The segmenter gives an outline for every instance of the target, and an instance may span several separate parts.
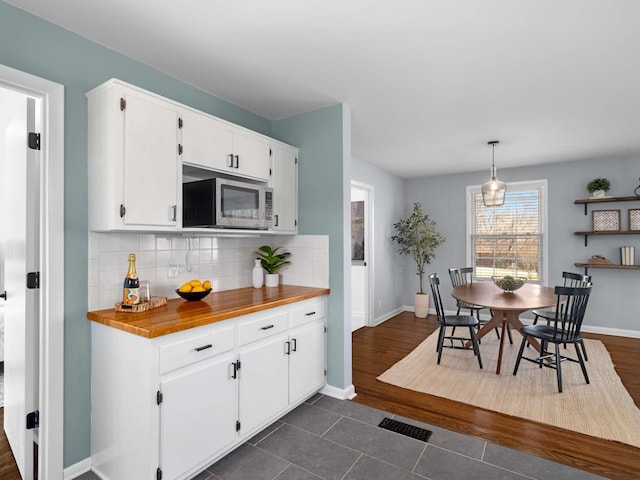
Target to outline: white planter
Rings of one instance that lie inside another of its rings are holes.
[[[268,287],[277,287],[279,284],[279,275],[278,273],[272,274],[267,274],[269,273],[265,274],[265,286]]]
[[[604,190],[595,190],[591,195],[592,198],[600,197],[604,197],[606,193]]]
[[[416,293],[414,296],[414,308],[415,316],[419,318],[426,318],[428,314],[429,306],[429,294],[422,294]]]

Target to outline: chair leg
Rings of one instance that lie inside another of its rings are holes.
[[[443,330],[447,327],[441,326],[440,329],[437,351],[438,353],[437,362],[438,366],[440,363],[442,352],[444,348],[443,346],[445,331]]]
[[[506,325],[509,342],[512,346],[513,345],[513,341],[512,337],[511,328],[509,323]]]
[[[479,347],[478,342],[475,331],[475,328],[472,326],[470,326],[469,329],[472,342],[475,355],[476,355],[479,365],[480,369],[484,368],[483,367],[481,359]]]
[[[560,345],[559,343],[556,343],[555,346],[556,367],[557,377],[558,389],[561,394],[562,392],[562,381],[561,366]]]
[[[516,375],[519,367],[519,365],[523,355],[524,349],[527,343],[527,337],[526,334],[523,338],[519,351],[516,363],[514,367],[513,375]]]
[[[579,348],[578,344],[575,344],[575,347],[578,359],[586,382],[588,384],[590,383],[585,364],[584,363],[582,355]]]
[[[584,359],[584,361],[588,361],[588,358],[585,346],[583,340],[579,340],[581,341],[579,342],[581,347]]]

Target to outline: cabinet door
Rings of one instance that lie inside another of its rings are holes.
[[[132,91],[125,94],[126,106],[124,114],[124,195],[123,204],[126,210],[123,220],[126,225],[144,225],[177,226],[177,190],[178,180],[177,157],[177,110],[170,104]]]
[[[290,337],[291,346],[290,365],[289,403],[294,403],[318,390],[325,382],[324,372],[325,368],[325,343],[324,320],[321,319],[292,330]]]
[[[297,233],[297,150],[291,149],[276,145],[273,151],[273,172],[271,185],[274,191],[274,209],[273,230],[284,232]]]
[[[160,460],[163,478],[173,479],[198,466],[217,452],[235,441],[237,437],[236,429],[237,409],[237,380],[232,378],[232,364],[235,359],[231,354],[200,362],[193,366],[183,368],[163,377],[161,381],[161,391],[164,399],[160,406]]]
[[[266,181],[270,180],[271,162],[271,151],[270,142],[258,135],[254,135],[236,130],[234,133],[234,162],[234,173],[240,175]]]
[[[182,123],[182,162],[187,164],[210,169],[226,171],[230,168],[230,156],[233,151],[233,134],[230,128],[216,120],[207,116],[189,112],[185,112],[181,115]]]
[[[285,409],[288,404],[288,356],[286,352],[287,333],[275,335],[260,341],[242,347],[239,357],[241,364],[239,375],[239,417],[241,424],[240,435],[248,432]]]

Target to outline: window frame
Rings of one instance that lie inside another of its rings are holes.
[[[541,189],[540,200],[541,204],[540,213],[541,243],[542,259],[540,266],[542,270],[539,280],[530,282],[544,285],[548,284],[549,273],[548,266],[548,239],[549,235],[548,228],[548,179],[533,180],[513,182],[507,182],[507,193],[510,191],[518,191],[532,189]],[[482,185],[466,185],[466,265],[473,266],[474,270],[473,276],[474,280],[483,281],[488,280],[483,277],[479,278],[476,276],[472,250],[473,246],[472,235],[474,235],[473,227],[474,223],[474,194],[481,194],[481,189]]]

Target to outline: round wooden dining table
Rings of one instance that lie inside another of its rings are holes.
[[[477,305],[489,308],[492,312],[492,318],[480,328],[477,334],[478,340],[495,328],[501,327],[501,333],[498,358],[496,370],[496,374],[500,374],[504,340],[507,323],[520,332],[523,325],[519,319],[519,315],[529,310],[551,307],[556,305],[556,296],[553,288],[540,285],[527,283],[514,292],[505,292],[492,282],[476,282],[455,287],[452,292],[453,297],[465,303]],[[541,347],[537,339],[529,338],[529,344],[539,352]]]

